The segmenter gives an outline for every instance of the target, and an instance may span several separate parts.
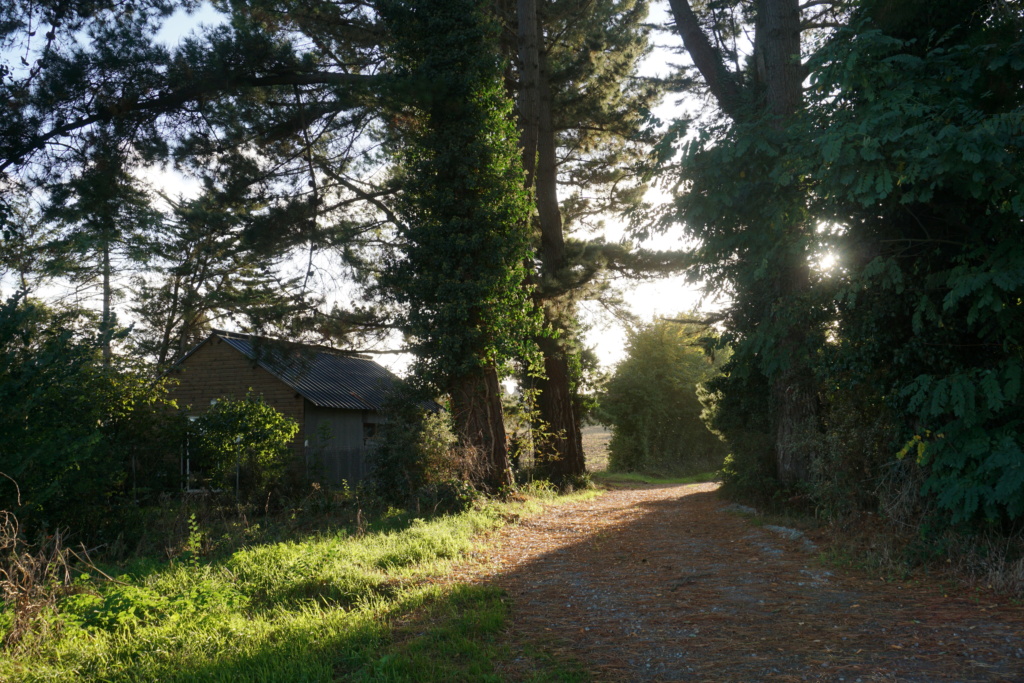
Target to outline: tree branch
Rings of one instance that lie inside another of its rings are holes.
[[[712,313],[702,317],[692,317],[672,318],[660,317],[659,319],[665,322],[670,322],[680,324],[687,324],[698,325],[706,327],[712,326],[723,321],[727,318],[727,314],[723,313]]]
[[[709,89],[723,111],[734,120],[742,118],[743,91],[732,73],[727,70],[718,51],[714,48],[702,28],[690,5],[689,0],[669,0],[675,22],[676,28],[694,64],[703,77]]]
[[[329,165],[321,164],[320,168],[330,178],[352,192],[359,198],[369,203],[381,211],[392,224],[399,227],[404,227],[403,223],[386,204],[379,199],[379,197],[388,195],[388,192],[369,193],[335,171]]]
[[[94,124],[106,122],[138,113],[149,113],[157,115],[182,109],[190,102],[199,101],[215,93],[242,89],[288,85],[311,85],[350,86],[356,90],[380,81],[381,76],[325,72],[293,72],[263,76],[226,76],[218,78],[209,78],[151,98],[132,101],[119,101],[105,105],[99,105],[93,113],[58,126],[49,131],[27,138],[22,145],[14,148],[0,164],[0,172],[19,162],[27,155],[46,146],[50,141]],[[358,106],[358,102],[354,97],[349,106]]]

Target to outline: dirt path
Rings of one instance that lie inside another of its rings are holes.
[[[902,586],[852,572],[830,572],[819,565],[813,547],[805,538],[789,538],[784,530],[756,526],[716,497],[712,484],[611,491],[594,500],[560,507],[503,530],[478,560],[458,568],[459,579],[498,583],[513,599],[511,643],[542,640],[549,649],[584,661],[598,681],[1024,681],[1024,608],[991,604],[984,599],[946,598],[938,587]],[[528,677],[530,672],[515,666],[501,673],[512,681]]]

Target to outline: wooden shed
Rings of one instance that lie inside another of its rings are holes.
[[[357,482],[367,475],[366,454],[381,422],[384,399],[398,378],[368,357],[323,347],[215,330],[177,363],[171,373],[179,382],[171,394],[190,415],[202,415],[218,398],[243,398],[250,390],[301,426],[293,447],[296,457],[292,473],[297,481],[316,481],[334,485]]]

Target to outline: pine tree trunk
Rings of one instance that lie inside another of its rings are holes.
[[[817,394],[817,383],[808,352],[810,337],[813,333],[805,320],[790,320],[776,351],[783,361],[783,370],[772,378],[772,402],[774,407],[776,466],[776,474],[782,484],[792,484],[809,480],[816,447],[815,435],[818,429],[819,409]],[[810,287],[809,265],[803,253],[797,253],[788,264],[780,264],[779,269],[783,274],[778,283],[777,300],[781,302],[792,301],[805,295]],[[790,239],[799,240],[802,226],[793,226],[790,230]]]
[[[102,290],[102,306],[100,326],[101,337],[102,359],[104,367],[110,367],[112,360],[111,338],[112,334],[112,293],[111,274],[110,241],[105,235],[101,248]]]
[[[775,126],[782,130],[803,107],[802,69],[800,57],[800,13],[798,0],[758,0],[755,56],[765,91],[768,110],[774,118]]]
[[[478,466],[478,476],[481,483],[492,490],[512,484],[512,480],[500,396],[500,387],[495,368],[489,365],[455,381],[451,391],[453,417],[460,446],[473,457]]]
[[[520,113],[525,166],[528,180],[534,186],[540,232],[540,286],[557,281],[567,264],[562,218],[557,195],[558,182],[555,133],[552,112],[552,95],[545,51],[541,43],[542,33],[537,13],[536,0],[517,0],[521,72]],[[585,473],[578,414],[572,397],[568,350],[560,339],[538,338],[537,343],[544,357],[545,377],[537,382],[540,428],[546,436],[539,441],[538,463],[542,474],[556,481]],[[546,322],[555,331],[564,331],[575,313],[571,305],[543,306]]]
[[[772,395],[776,410],[776,470],[779,481],[784,484],[793,484],[809,480],[813,461],[818,414],[817,393],[813,374],[804,372],[805,368],[790,368],[773,380]]]
[[[534,187],[536,176],[536,165],[538,141],[539,92],[540,64],[539,29],[536,4],[537,0],[517,0],[517,15],[519,70],[518,114],[519,118],[520,140],[523,150],[523,165],[526,172],[527,187]]]
[[[542,435],[537,441],[537,466],[541,475],[557,483],[586,472],[586,468],[579,422],[578,410],[570,390],[569,364],[559,340],[548,338],[537,339],[544,357],[545,377],[538,380],[535,385],[539,391],[537,407],[542,425],[538,425]]]

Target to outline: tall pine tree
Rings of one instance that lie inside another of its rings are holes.
[[[812,301],[809,250],[814,238],[814,224],[807,212],[808,184],[780,161],[801,133],[798,123],[804,111],[803,81],[806,73],[801,58],[801,33],[805,29],[798,0],[760,0],[756,3],[712,2],[699,6],[699,15],[688,0],[670,0],[675,27],[701,83],[718,110],[706,119],[696,140],[686,145],[684,158],[672,186],[682,189],[668,217],[681,222],[698,242],[694,275],[732,294],[733,303],[724,320],[735,351],[726,377],[718,381],[717,390],[767,429],[764,444],[772,451],[777,479],[786,484],[807,480],[814,457],[819,409],[813,359],[823,335],[819,312]],[[738,46],[745,27],[752,29],[753,43],[745,57]],[[768,393],[770,401],[739,405],[746,398]]]
[[[109,365],[112,353],[111,342],[116,322],[114,303],[119,290],[118,275],[148,258],[143,245],[158,221],[158,214],[150,205],[149,194],[133,176],[130,144],[115,138],[110,130],[102,130],[88,137],[80,172],[66,182],[54,184],[44,216],[60,227],[61,236],[46,246],[50,256],[47,268],[52,274],[67,277],[74,283],[98,287],[100,295],[99,337],[102,341],[104,362]]]
[[[527,181],[536,200],[535,298],[551,334],[536,338],[544,360],[544,374],[526,379],[538,392],[537,403],[539,471],[556,481],[579,475],[586,471],[580,431],[580,349],[576,303],[581,299],[598,295],[601,275],[613,267],[622,268],[631,258],[623,249],[573,235],[592,218],[625,212],[642,197],[643,190],[628,169],[644,151],[643,116],[661,94],[658,88],[637,78],[638,64],[648,50],[644,24],[648,4],[631,0],[604,0],[600,2],[517,0],[514,11],[517,34],[517,77],[518,111]]]

